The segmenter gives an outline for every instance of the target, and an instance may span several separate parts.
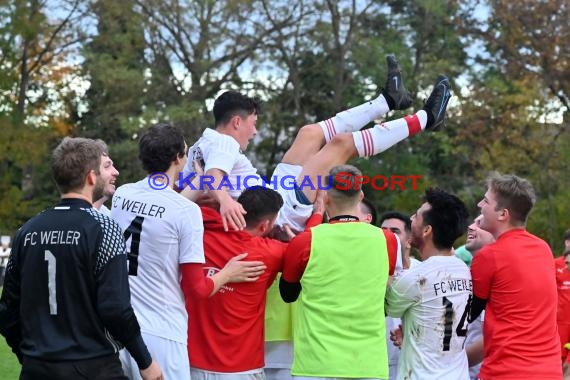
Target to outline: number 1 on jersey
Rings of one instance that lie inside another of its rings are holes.
[[[56,257],[48,250],[44,250],[44,258],[48,265],[48,296],[50,311],[50,315],[57,315],[57,301],[56,294],[57,296],[56,287]]]
[[[144,217],[140,216],[136,216],[125,231],[123,236],[126,242],[132,235],[130,250],[128,254],[129,268],[129,275],[137,276],[138,266],[138,260],[140,240],[141,235],[142,231],[142,225],[144,221]]]
[[[445,323],[444,326],[443,351],[449,351],[452,334],[453,318],[453,304],[448,298],[444,296],[442,300],[445,307],[444,316]],[[470,294],[464,311],[460,319],[456,329],[456,334],[461,337],[465,337],[467,333],[467,326],[466,322],[467,316],[470,310],[470,305],[472,300],[472,296]]]

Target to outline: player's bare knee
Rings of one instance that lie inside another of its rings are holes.
[[[354,141],[351,133],[342,133],[334,136],[328,144],[331,147],[328,149],[333,149],[340,154],[346,155],[350,157],[355,149]]]
[[[302,127],[301,128],[297,134],[297,139],[310,140],[312,141],[319,138],[323,138],[323,134],[322,130],[318,124],[309,124]]]

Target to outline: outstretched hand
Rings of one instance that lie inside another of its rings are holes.
[[[287,223],[282,226],[275,224],[272,230],[267,237],[284,242],[288,242],[292,240],[299,232],[293,230]]]
[[[316,196],[315,201],[313,205],[313,214],[317,213],[321,215],[324,215],[325,211],[325,206],[324,199],[326,192],[325,190],[319,188],[316,192]]]
[[[243,259],[247,257],[248,253],[243,253],[234,257],[227,262],[223,269],[226,274],[228,281],[226,282],[255,282],[264,272],[267,266],[261,261],[243,261]]]
[[[228,227],[233,229],[237,231],[242,230],[246,227],[246,223],[243,215],[247,213],[241,204],[230,197],[226,197],[228,198],[220,203],[220,212],[222,219],[223,226],[225,231],[228,231]]]
[[[285,235],[287,240],[283,240],[285,241],[289,241],[293,239],[298,233],[295,232],[288,224],[284,224],[282,227],[282,229]]]

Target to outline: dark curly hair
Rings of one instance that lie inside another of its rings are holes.
[[[469,215],[465,204],[455,195],[447,192],[439,188],[430,188],[425,191],[424,200],[432,207],[422,213],[423,225],[431,225],[433,232],[433,242],[435,247],[439,249],[451,249],[455,240],[465,233],[468,225]]]

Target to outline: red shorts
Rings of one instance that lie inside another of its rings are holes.
[[[559,323],[558,325],[558,329],[560,338],[561,346],[561,357],[564,358],[570,357],[570,354],[569,350],[565,349],[564,346],[565,344],[570,343],[570,324],[564,323],[565,324]]]

